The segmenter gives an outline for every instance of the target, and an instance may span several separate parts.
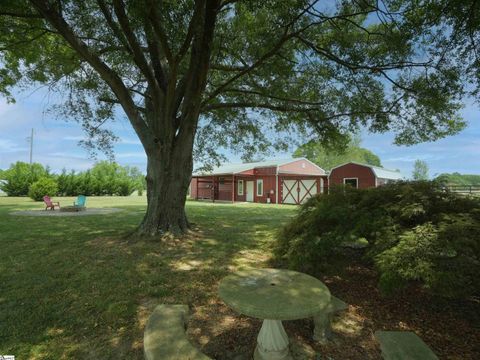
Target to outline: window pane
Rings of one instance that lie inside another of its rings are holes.
[[[257,196],[263,196],[263,180],[259,179],[258,181],[257,179]]]
[[[357,179],[344,179],[344,184],[356,188],[358,187],[358,184]]]

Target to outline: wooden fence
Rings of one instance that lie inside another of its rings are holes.
[[[451,185],[449,186],[445,186],[445,188],[452,192],[466,194],[480,194],[480,185]]]

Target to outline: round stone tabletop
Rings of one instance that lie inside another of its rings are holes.
[[[282,320],[295,320],[314,316],[327,307],[330,301],[330,293],[327,287],[319,280],[309,275],[289,270],[277,269],[250,269],[237,272],[222,279],[219,286],[219,297],[231,308],[241,314],[261,319]]]

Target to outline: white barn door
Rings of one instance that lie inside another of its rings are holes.
[[[282,203],[287,204],[297,204],[297,197],[298,199],[297,190],[297,180],[283,180],[282,189]]]
[[[282,203],[287,204],[302,204],[317,193],[317,187],[316,180],[307,179],[297,180],[285,180],[285,178],[282,182]]]
[[[299,199],[298,203],[303,203],[311,197],[316,194],[317,194],[317,191],[316,180],[299,180]]]

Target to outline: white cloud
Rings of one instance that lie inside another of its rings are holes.
[[[141,143],[139,139],[127,138],[121,138],[119,141],[120,144],[138,145],[141,145]]]
[[[137,157],[146,158],[146,154],[143,152],[122,152],[120,153],[116,153],[115,156],[117,158],[128,158]]]
[[[0,139],[0,151],[3,153],[10,153],[24,151],[28,150],[28,148],[26,147],[21,147],[16,143],[9,139]]]
[[[382,159],[386,162],[414,162],[417,160],[430,161],[439,160],[451,157],[453,157],[447,153],[442,155],[422,154],[414,154],[402,156],[394,157],[393,157]]]
[[[77,142],[85,139],[85,137],[83,136],[65,136],[64,135],[63,140],[72,141],[77,141]]]

